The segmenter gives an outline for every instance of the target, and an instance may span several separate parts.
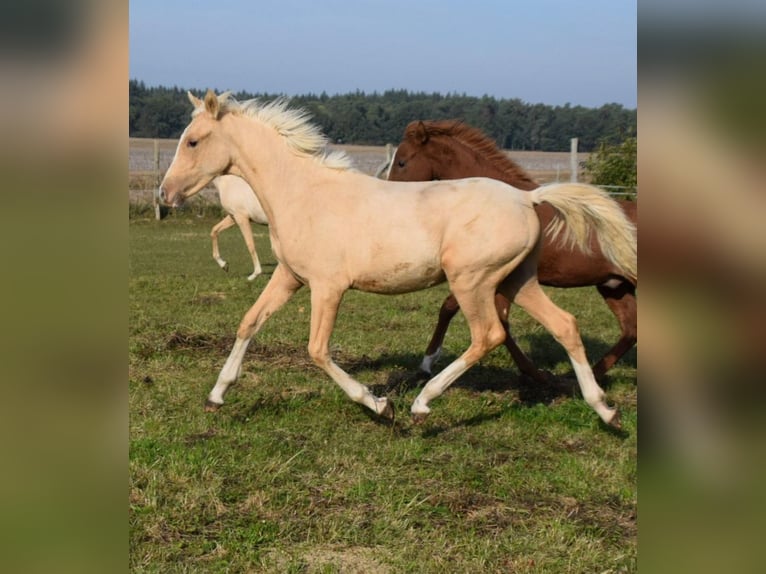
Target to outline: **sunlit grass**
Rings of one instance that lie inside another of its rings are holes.
[[[130,220],[130,513],[131,569],[137,572],[626,572],[636,569],[636,357],[633,351],[611,372],[609,394],[623,409],[624,434],[609,432],[577,394],[536,391],[533,384],[520,380],[504,349],[496,349],[433,404],[433,413],[423,426],[412,426],[407,411],[419,388],[414,376],[447,287],[389,298],[350,291],[344,299],[331,344],[336,361],[361,381],[395,400],[398,417],[393,425],[381,423],[349,399],[308,359],[309,293],[305,288],[268,322],[249,349],[239,382],[230,389],[225,406],[214,415],[203,412],[203,403],[229,351],[240,318],[264,286],[274,266],[266,228],[256,229],[256,243],[266,273],[249,284],[250,258],[236,229],[221,235],[221,250],[231,267],[225,274],[210,257],[209,231],[217,216],[192,211],[158,222],[148,213]],[[618,338],[616,322],[594,289],[549,291],[556,301],[577,316],[589,356],[596,357]],[[513,310],[512,325],[519,342],[543,368],[563,376],[572,376],[564,351],[520,310]],[[442,367],[468,345],[468,331],[460,315],[449,330]]]

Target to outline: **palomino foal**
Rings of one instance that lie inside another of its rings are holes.
[[[549,185],[527,193],[498,181],[484,178],[434,182],[387,182],[348,169],[348,158],[326,153],[326,139],[301,110],[291,110],[282,99],[265,105],[252,101],[239,103],[227,94],[217,96],[209,90],[203,101],[189,94],[195,109],[160,188],[160,199],[171,205],[198,192],[216,176],[228,173],[244,178],[255,192],[268,217],[271,243],[278,264],[267,286],[241,321],[234,346],[206,402],[209,410],[222,406],[225,392],[238,376],[248,343],[268,318],[306,284],[311,290],[309,356],[354,400],[386,418],[393,418],[393,408],[387,397],[376,397],[330,359],[329,341],[343,294],[350,288],[384,294],[412,292],[447,280],[467,320],[472,341],[467,350],[425,385],[410,409],[417,423],[430,413],[429,403],[444,392],[456,379],[506,338],[494,306],[496,290],[518,304],[546,327],[568,352],[584,398],[604,422],[619,427],[619,410],[608,406],[590,368],[574,317],[553,304],[537,283],[536,272],[541,228],[532,206],[545,200],[556,207],[565,240],[584,246],[592,229],[606,255],[629,267],[636,266],[635,229],[612,200],[597,187],[571,184]]]

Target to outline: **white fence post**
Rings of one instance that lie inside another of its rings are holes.
[[[578,182],[578,164],[579,166],[578,157],[578,138],[571,138],[570,143],[570,182]]]

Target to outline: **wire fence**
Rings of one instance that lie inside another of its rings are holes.
[[[134,210],[139,205],[142,211],[148,206],[152,207],[159,219],[160,209],[156,195],[160,181],[174,157],[177,140],[166,140],[143,138],[131,138],[129,144],[129,202]],[[583,174],[583,161],[589,154],[577,151],[574,144],[571,152],[538,152],[518,151],[508,152],[514,161],[546,183],[579,180]],[[374,175],[380,171],[380,167],[393,157],[391,144],[384,146],[338,146],[349,153],[360,171]],[[638,194],[638,186],[602,185],[594,181],[593,184],[603,189],[617,199],[636,199]],[[217,191],[211,186],[199,194],[205,203],[217,203]],[[572,169],[576,171],[572,179]]]

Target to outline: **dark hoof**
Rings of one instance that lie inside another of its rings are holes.
[[[617,430],[622,430],[621,418],[621,414],[619,409],[615,409],[615,412],[612,417],[608,424],[613,428]]]
[[[219,410],[219,409],[222,405],[218,403],[213,402],[209,400],[206,400],[204,408],[205,412],[215,412]]]
[[[423,369],[418,369],[414,376],[416,381],[423,380],[429,380],[433,377],[432,373]]]
[[[427,414],[421,413],[413,413],[412,416],[412,423],[417,426],[423,424],[426,420],[428,416]]]
[[[387,399],[387,403],[385,409],[378,415],[388,421],[393,422],[395,419],[395,412],[392,401],[389,399]]]
[[[226,272],[230,271],[229,270],[229,266],[228,262],[221,268]]]
[[[380,412],[375,413],[381,418],[390,422],[393,422],[396,417],[396,413],[394,410],[394,405],[390,398],[386,398],[386,407]]]

